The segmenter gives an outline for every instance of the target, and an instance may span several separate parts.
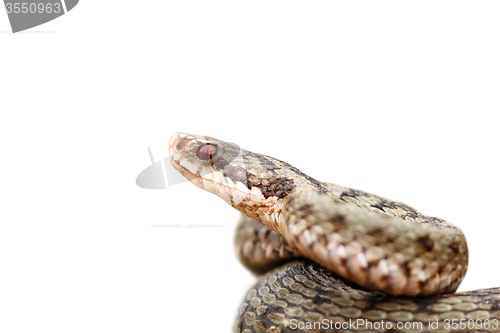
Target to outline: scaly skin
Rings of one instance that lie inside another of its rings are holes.
[[[465,238],[460,229],[441,219],[423,215],[407,205],[364,192],[315,180],[287,163],[265,155],[253,153],[226,142],[212,138],[181,133],[175,133],[170,141],[170,153],[173,166],[195,185],[217,195],[244,214],[237,231],[236,246],[238,255],[243,264],[254,272],[261,273],[294,258],[307,258],[308,260],[288,263],[261,277],[256,286],[251,289],[240,309],[240,314],[234,332],[333,332],[337,331],[348,332],[449,332],[500,331],[500,289],[481,290],[467,293],[440,295],[455,292],[467,271],[468,252]],[[379,327],[370,327],[368,322],[378,323]],[[419,298],[398,298],[394,296],[410,296]],[[347,328],[341,325],[350,322]]]

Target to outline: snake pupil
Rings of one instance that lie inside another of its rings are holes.
[[[217,151],[217,147],[215,145],[207,144],[206,144],[199,149],[197,155],[201,160],[208,160],[213,158]]]

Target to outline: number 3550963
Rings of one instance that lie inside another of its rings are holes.
[[[23,14],[32,13],[30,14],[39,13],[59,13],[63,10],[60,3],[6,3],[7,14],[14,13],[25,13]]]

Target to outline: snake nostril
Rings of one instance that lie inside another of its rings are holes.
[[[201,160],[207,160],[212,159],[215,155],[217,151],[217,147],[216,145],[206,144],[199,149],[197,155]]]
[[[186,144],[186,140],[182,139],[178,144],[177,142],[176,149],[176,150],[180,152],[181,151],[185,148]]]

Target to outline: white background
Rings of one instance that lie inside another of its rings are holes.
[[[135,185],[136,176],[151,163],[146,147],[152,147],[155,159],[167,157],[167,142],[172,132],[181,131],[213,136],[285,160],[318,179],[358,188],[403,201],[430,215],[442,217],[460,226],[469,238],[470,270],[460,290],[500,286],[498,271],[499,130],[500,90],[499,2],[352,2],[346,3],[278,1],[81,1],[71,12],[51,22],[20,34],[11,34],[6,13],[0,9],[0,143],[1,192],[0,221],[0,332],[230,332],[239,303],[254,280],[234,259],[231,236],[238,214],[218,198],[187,183],[164,190],[144,190]],[[220,228],[165,228],[153,226],[173,224],[222,224]]]

